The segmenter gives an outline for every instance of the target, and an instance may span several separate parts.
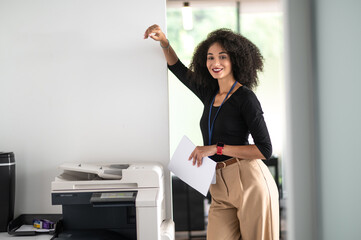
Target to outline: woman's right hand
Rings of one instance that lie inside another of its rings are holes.
[[[155,41],[159,41],[161,46],[163,50],[164,55],[169,66],[170,65],[174,65],[178,60],[178,58],[175,52],[171,46],[167,38],[158,25],[155,24],[147,28],[144,34],[144,39],[146,39],[149,37],[155,40]]]
[[[160,42],[162,46],[166,46],[168,45],[168,41],[165,35],[162,31],[160,27],[157,25],[155,24],[147,28],[144,34],[144,39],[146,39],[149,37],[155,40],[156,41],[160,41]]]

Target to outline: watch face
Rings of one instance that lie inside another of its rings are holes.
[[[224,148],[224,144],[222,143],[217,143],[217,153],[215,154],[220,155],[222,155],[223,149]]]

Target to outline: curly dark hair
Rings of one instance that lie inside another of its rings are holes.
[[[190,65],[190,69],[192,72],[192,80],[197,84],[204,85],[212,88],[216,88],[218,84],[212,77],[207,68],[206,63],[208,51],[211,45],[217,42],[226,50],[230,57],[233,75],[237,81],[251,89],[254,89],[258,84],[258,78],[257,71],[263,71],[263,58],[258,48],[253,43],[243,36],[234,32],[229,29],[222,28],[209,33],[206,39],[199,44],[196,48]]]

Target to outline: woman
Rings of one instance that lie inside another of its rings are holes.
[[[279,222],[278,191],[274,180],[268,169],[260,159],[267,159],[271,157],[272,151],[272,146],[259,101],[251,89],[257,86],[258,80],[257,72],[263,69],[263,59],[257,47],[246,38],[227,29],[216,30],[208,35],[207,39],[200,43],[196,49],[189,69],[183,65],[170,45],[170,43],[158,25],[152,25],[145,31],[144,38],[150,38],[159,41],[168,64],[169,69],[203,102],[204,108],[200,123],[203,138],[204,146],[197,146],[189,157],[197,167],[202,164],[202,158],[207,156],[217,162],[216,169],[216,184],[212,184],[210,188],[212,199],[208,217],[207,240],[258,240],[279,239]],[[255,144],[249,144],[248,139],[250,133]]]

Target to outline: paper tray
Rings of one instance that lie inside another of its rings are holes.
[[[55,223],[55,224],[62,218],[62,214],[22,214],[8,224],[8,234],[16,236],[31,236],[39,234],[50,234],[50,235],[54,234],[55,230],[51,230],[47,232],[38,232],[34,230],[32,231],[17,231],[21,226],[26,225],[32,225],[34,219],[46,219],[51,221]]]

